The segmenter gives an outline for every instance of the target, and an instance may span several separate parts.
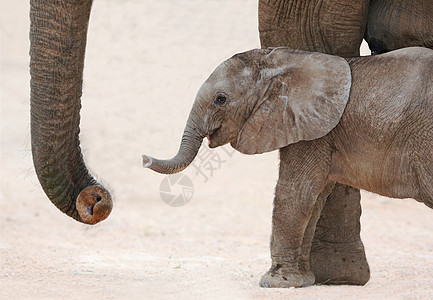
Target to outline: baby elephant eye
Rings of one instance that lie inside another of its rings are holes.
[[[219,105],[223,105],[225,104],[227,99],[226,100],[226,96],[222,95],[218,95],[215,100],[215,104]]]

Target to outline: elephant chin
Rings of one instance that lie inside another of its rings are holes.
[[[112,199],[108,191],[99,185],[93,185],[88,187],[81,191],[77,198],[76,203],[76,208],[81,218],[84,223],[92,225],[97,223],[107,218],[111,212],[113,206]]]
[[[208,144],[208,147],[212,149],[217,147],[221,145],[216,141],[214,140],[210,140]]]
[[[207,138],[209,142],[208,146],[210,147],[208,148],[214,148],[222,146],[228,143],[231,143],[232,140],[236,140],[236,138],[234,138],[230,139],[231,134],[229,132],[225,132],[223,127],[219,125],[219,127],[212,131],[211,135],[207,135]]]
[[[230,144],[232,148],[237,149],[237,139],[236,139],[232,141],[231,140]]]

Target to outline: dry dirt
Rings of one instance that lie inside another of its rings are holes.
[[[113,191],[115,202],[113,214],[101,224],[91,227],[80,224],[60,213],[47,199],[39,186],[32,166],[29,135],[29,79],[28,0],[2,0],[0,7],[1,27],[1,245],[0,299],[261,299],[433,299],[433,210],[412,200],[398,200],[385,198],[366,192],[362,193],[362,235],[371,269],[371,280],[364,286],[315,286],[299,289],[263,289],[258,286],[259,278],[270,266],[269,243],[273,191],[277,175],[277,152],[255,156],[244,156],[228,147],[211,151],[204,145],[194,166],[183,172],[192,181],[194,193],[190,202],[183,207],[169,207],[160,198],[160,185],[165,177],[141,168],[141,153],[167,158],[175,153],[191,104],[200,85],[220,62],[238,52],[258,47],[257,16],[257,0],[185,0],[181,1],[95,0],[89,33],[84,86],[81,141],[88,167]],[[183,192],[177,185],[172,194]]]

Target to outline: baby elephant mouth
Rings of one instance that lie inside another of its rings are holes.
[[[207,138],[209,142],[209,148],[214,148],[220,146],[222,146],[228,143],[230,143],[234,148],[237,143],[237,136],[236,136],[232,138],[226,138],[230,135],[222,129],[222,125],[214,130],[209,134],[206,135]]]
[[[208,134],[206,136],[208,140],[210,149],[211,148],[214,148],[218,146],[219,146],[218,140],[219,140],[218,134],[220,129],[221,129],[221,126],[219,126],[219,127],[213,130]]]

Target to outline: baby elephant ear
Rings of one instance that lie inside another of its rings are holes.
[[[322,137],[331,131],[339,122],[349,98],[351,82],[351,70],[345,59],[330,55],[291,50],[287,48],[275,48],[264,56],[263,63],[267,68],[262,69],[257,84],[259,99],[251,114],[240,131],[235,148],[239,151],[246,154],[254,154],[266,152],[281,148],[296,142],[316,139]]]

